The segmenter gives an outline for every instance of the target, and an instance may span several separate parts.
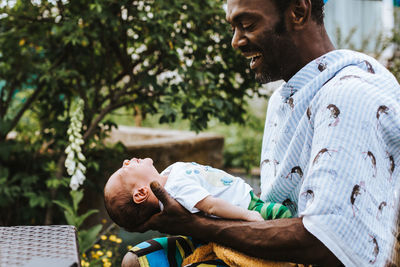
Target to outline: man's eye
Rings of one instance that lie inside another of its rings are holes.
[[[247,24],[249,25],[244,25],[242,26],[244,30],[249,31],[253,29],[254,25],[255,24]]]

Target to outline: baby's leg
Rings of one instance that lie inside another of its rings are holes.
[[[251,201],[248,208],[249,210],[253,210],[259,212],[265,220],[269,220],[283,218],[289,218],[293,217],[289,209],[285,206],[283,204],[270,202],[264,202],[260,199],[251,191],[250,193],[251,197]]]

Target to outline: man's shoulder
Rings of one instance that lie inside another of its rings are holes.
[[[390,78],[392,77],[383,70],[379,70],[383,73],[377,73],[369,72],[357,65],[350,65],[340,70],[333,78],[323,85],[319,92],[319,97],[322,101],[325,98],[332,98],[337,101],[341,100],[348,102],[352,99],[358,102],[363,101],[367,103],[371,102],[371,100],[378,100],[382,98],[392,98],[400,89],[399,85]]]

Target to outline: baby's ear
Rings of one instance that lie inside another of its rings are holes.
[[[141,187],[140,187],[133,189],[133,201],[137,204],[139,204],[145,201],[149,197],[150,193],[150,188],[147,186],[143,186]]]

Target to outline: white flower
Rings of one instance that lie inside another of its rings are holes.
[[[79,169],[78,168],[74,175],[76,180],[82,185],[84,180],[85,180],[85,176],[81,170]]]
[[[71,152],[71,147],[69,146],[65,149],[65,153],[68,154]]]
[[[80,152],[79,154],[78,152],[78,159],[81,161],[85,161],[86,159],[84,155]]]
[[[70,188],[73,190],[77,190],[79,188],[79,184],[77,180],[72,177],[70,183]]]
[[[193,63],[193,60],[189,59],[187,59],[186,58],[185,63],[188,67],[191,67]]]
[[[81,163],[79,161],[77,168],[78,166],[78,170],[79,169],[83,172],[87,171],[86,170],[86,167]]]
[[[81,99],[72,104],[70,112],[70,123],[68,131],[67,129],[68,139],[70,143],[65,150],[67,157],[65,161],[65,165],[67,172],[71,177],[70,184],[70,188],[73,190],[77,190],[83,183],[86,178],[84,174],[86,169],[82,162],[86,160],[85,156],[83,155],[81,145],[85,144],[84,143],[82,135],[80,132],[82,128],[83,112],[84,101]]]

